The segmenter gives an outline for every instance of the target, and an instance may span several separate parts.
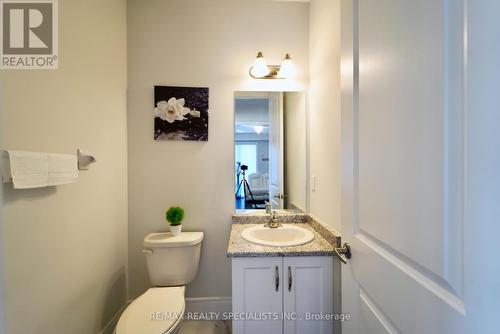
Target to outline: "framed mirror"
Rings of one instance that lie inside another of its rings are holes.
[[[296,212],[306,212],[307,201],[306,180],[307,171],[306,160],[306,98],[304,92],[240,92],[234,93],[234,151],[235,157],[234,180],[235,206],[236,210],[257,210],[264,209],[267,201],[274,210],[288,210]]]

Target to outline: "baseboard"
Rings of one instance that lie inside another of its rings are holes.
[[[114,329],[116,326],[121,315],[126,308],[132,301],[133,300],[129,300],[121,307],[109,321],[98,334],[113,334]]]
[[[200,297],[198,298],[186,298],[186,312],[199,312],[201,313],[212,312],[222,313],[227,312],[231,312],[232,306],[231,301],[231,297]]]

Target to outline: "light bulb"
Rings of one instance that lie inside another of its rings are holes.
[[[283,78],[289,78],[294,76],[296,71],[295,72],[295,67],[293,62],[289,54],[286,54],[285,58],[282,62],[278,73],[278,77]]]
[[[262,52],[259,52],[253,66],[250,70],[250,74],[254,77],[256,78],[260,78],[264,77],[269,74],[270,71],[264,58]]]
[[[264,127],[259,125],[255,125],[254,127],[254,131],[259,135],[261,134],[264,128]]]

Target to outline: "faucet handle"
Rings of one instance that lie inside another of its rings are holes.
[[[271,214],[272,209],[271,206],[270,202],[266,201],[265,202],[265,206],[266,214]]]

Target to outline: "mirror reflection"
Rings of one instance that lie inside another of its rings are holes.
[[[306,100],[304,92],[235,92],[235,133],[234,137],[235,161],[235,205],[237,210],[250,209],[265,209],[266,203],[270,203],[273,209],[281,209],[306,212]]]

